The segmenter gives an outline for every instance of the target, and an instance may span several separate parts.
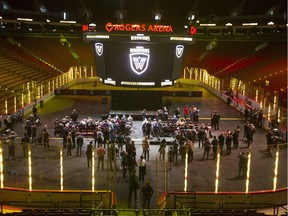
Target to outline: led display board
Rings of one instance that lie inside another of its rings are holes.
[[[172,35],[154,35],[134,34],[136,35],[126,34],[117,35],[115,34],[93,34],[89,33],[84,35],[84,39],[92,43],[94,51],[96,66],[96,74],[103,79],[101,80],[106,84],[114,85],[147,87],[158,86],[164,86],[173,85],[175,80],[179,78],[182,70],[182,64],[185,53],[185,45],[188,43],[192,43],[192,38],[188,37]]]

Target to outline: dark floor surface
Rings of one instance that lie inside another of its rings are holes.
[[[196,105],[200,110],[200,123],[206,124],[210,122],[210,114],[213,108],[217,108],[221,114],[220,126],[220,130],[212,131],[213,135],[218,135],[222,131],[233,130],[239,125],[241,129],[240,136],[239,148],[232,151],[231,155],[224,155],[220,157],[219,186],[218,191],[229,192],[234,191],[241,192],[245,192],[246,188],[246,180],[238,178],[238,156],[240,152],[248,152],[247,144],[242,140],[244,120],[240,118],[239,112],[232,108],[228,108],[224,102],[206,90],[199,87],[203,92],[203,97],[199,98],[191,98],[173,99],[170,108],[170,112],[180,106],[182,112],[185,104],[192,105]],[[56,96],[49,101],[45,102],[43,108],[38,108],[42,124],[39,129],[40,131],[46,124],[53,133],[53,123],[56,118],[62,118],[70,113],[74,108],[78,111],[80,119],[88,116],[94,119],[100,119],[102,115],[109,113],[110,109],[109,104],[103,104],[91,96]],[[59,150],[63,140],[52,135],[50,141],[50,149],[46,150],[42,145],[32,145],[32,157],[33,189],[48,189],[55,190],[60,189],[60,179]],[[257,128],[251,150],[251,167],[249,191],[273,190],[273,184],[276,149],[273,152],[273,157],[269,157],[263,152],[266,148],[266,143],[265,130],[261,128]],[[171,171],[165,172],[163,161],[158,161],[156,165],[156,157],[158,157],[158,145],[151,145],[150,150],[150,159],[147,163],[147,173],[144,179],[149,179],[154,190],[154,194],[151,203],[151,207],[156,207],[156,201],[162,192],[167,191],[184,191],[184,165],[173,165]],[[194,161],[188,165],[188,182],[187,191],[215,191],[215,181],[216,161],[212,159],[212,153],[211,151],[208,160],[202,160],[203,149],[198,147],[197,141],[195,144]],[[72,156],[68,156],[64,152],[64,190],[68,189],[87,190],[91,190],[91,169],[87,168],[87,164],[85,152],[87,144],[91,138],[86,138],[82,153],[82,157],[76,157],[76,150],[72,149]],[[116,194],[116,202],[117,208],[127,208],[128,190],[128,179],[123,179],[118,158],[117,163],[118,170],[116,174],[116,178],[113,178],[113,172],[106,169],[106,163],[104,170],[96,170],[96,182],[95,189],[108,189],[115,190]],[[23,157],[22,150],[19,142],[17,142],[16,151],[16,160],[4,160],[4,187],[28,188],[28,160]],[[279,163],[277,183],[277,188],[287,187],[287,148],[282,147],[279,153]],[[142,152],[141,141],[143,138],[142,127],[142,121],[134,121],[133,126],[132,137],[135,141],[137,152],[137,158],[139,158]],[[48,103],[56,99],[72,101],[71,105],[57,112],[53,113],[42,114],[46,108]],[[24,124],[17,123],[14,128],[20,138],[24,133]],[[139,198],[133,207],[142,207],[140,195],[138,195]],[[7,156],[7,148],[4,144],[4,157]],[[167,174],[167,183],[163,182],[165,173]],[[15,171],[15,175],[10,175],[9,170]]]

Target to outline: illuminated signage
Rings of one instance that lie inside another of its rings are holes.
[[[138,35],[134,36],[131,36],[131,41],[150,41],[150,36]]]
[[[192,43],[193,38],[187,37],[170,37],[170,40],[173,41],[191,41]]]
[[[155,25],[149,24],[151,25],[141,24],[113,24],[110,22],[108,23],[107,23],[105,27],[107,32],[117,31],[124,32],[122,31],[131,32],[151,32],[172,33],[173,31],[173,30],[172,26],[162,25]]]
[[[190,29],[190,33],[191,35],[195,35],[197,33],[197,29],[193,26],[191,26]]]
[[[164,81],[166,82],[161,82],[161,86],[169,86],[173,85],[173,81],[167,80]]]
[[[101,43],[95,43],[95,50],[98,56],[101,56],[103,53],[103,44]]]
[[[176,57],[179,58],[181,57],[184,51],[184,46],[182,45],[177,45],[176,48]]]
[[[150,49],[149,49],[142,47],[138,47],[134,48],[130,48],[130,52],[129,56],[130,62],[130,66],[133,72],[134,72],[139,75],[143,73],[147,70],[149,64],[150,54]]]
[[[121,85],[125,85],[136,86],[154,86],[155,84],[155,82],[140,82],[126,81],[121,81]]]
[[[86,35],[86,38],[89,39],[108,39],[111,37],[108,35]]]
[[[105,79],[104,82],[105,84],[116,85],[116,81],[109,79]]]

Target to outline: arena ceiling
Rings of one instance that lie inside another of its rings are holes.
[[[119,11],[124,22],[130,23],[141,22],[150,23],[154,22],[154,12],[160,12],[161,16],[161,24],[178,25],[186,24],[189,15],[195,15],[195,19],[204,19],[208,22],[216,21],[224,17],[232,17],[236,19],[240,17],[255,16],[277,16],[286,23],[287,1],[285,0],[197,0],[122,0],[27,0],[23,1],[17,0],[0,0],[0,8],[1,16],[9,15],[11,16],[24,11],[29,11],[35,13],[49,14],[62,16],[66,12],[67,19],[72,20],[77,20],[77,22],[86,22],[105,23],[109,21],[116,22],[119,18]]]

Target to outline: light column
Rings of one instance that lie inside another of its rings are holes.
[[[216,170],[215,186],[215,194],[219,193],[218,192],[219,180],[219,176],[220,162],[220,152],[218,148],[217,155]]]
[[[279,145],[277,145],[276,158],[275,157],[274,169],[274,173],[273,186],[273,190],[274,192],[277,188],[277,178],[278,174],[279,158]]]
[[[60,150],[60,187],[61,189],[59,190],[63,191],[63,148],[61,145]]]
[[[95,190],[95,162],[94,153],[95,155],[94,151],[94,147],[92,147],[92,192],[96,191]]]
[[[4,187],[4,181],[3,166],[3,153],[2,142],[0,139],[0,185],[2,190]]]
[[[31,153],[31,147],[29,143],[28,146],[28,168],[29,172],[28,170],[29,174],[29,191],[32,191],[32,168]]]

